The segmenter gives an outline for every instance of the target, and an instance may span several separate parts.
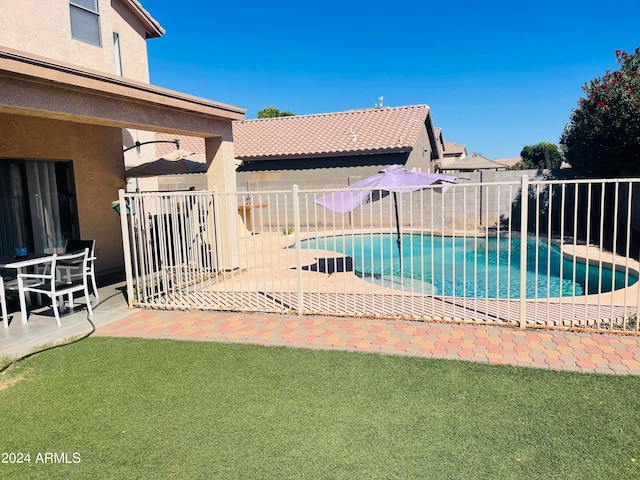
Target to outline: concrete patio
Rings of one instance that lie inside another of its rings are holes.
[[[19,357],[46,345],[52,345],[74,337],[82,336],[92,331],[92,327],[87,318],[87,313],[83,297],[75,299],[76,303],[74,311],[61,314],[62,327],[58,327],[50,307],[36,308],[30,313],[28,323],[23,325],[20,320],[20,311],[15,304],[9,313],[10,321],[9,328],[0,327],[0,357]],[[116,282],[99,288],[100,301],[96,302],[94,296],[90,296],[94,313],[92,321],[97,328],[110,322],[130,315],[133,311],[127,307],[125,282]]]

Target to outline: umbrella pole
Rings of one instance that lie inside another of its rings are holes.
[[[396,228],[397,232],[397,239],[396,243],[398,248],[399,256],[400,275],[402,278],[402,260],[401,241],[401,237],[399,220],[399,216],[397,198],[397,193],[393,192],[394,205],[395,209]]]

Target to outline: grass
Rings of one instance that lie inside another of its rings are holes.
[[[1,354],[0,357],[0,369],[4,368],[15,360],[15,357],[5,354]]]
[[[448,361],[343,352],[159,340],[91,338],[74,345],[35,356],[9,369],[0,382],[14,382],[0,393],[0,437],[3,452],[30,452],[31,464],[0,464],[1,478],[186,479],[341,479],[465,479],[560,478],[565,479],[640,478],[640,411],[638,407],[639,377],[590,375]],[[75,452],[80,464],[36,463],[37,455],[47,452],[66,453],[70,463]]]

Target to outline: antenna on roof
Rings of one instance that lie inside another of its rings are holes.
[[[352,137],[352,141],[355,142],[356,142],[358,138],[358,134],[353,130],[353,127],[351,127],[349,131],[345,133],[348,135],[351,135]]]
[[[380,105],[379,103],[381,109],[383,106],[383,96],[380,96],[379,99]]]

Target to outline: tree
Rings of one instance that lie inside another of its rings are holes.
[[[562,162],[562,156],[556,144],[545,142],[541,142],[535,145],[528,145],[524,146],[520,154],[522,158],[522,162],[526,167],[528,169],[552,169],[559,168]]]
[[[582,87],[586,97],[579,99],[578,106],[573,112],[560,140],[567,162],[585,176],[603,176],[634,175],[640,173],[640,46],[631,54],[618,50],[614,53],[620,68],[613,72],[607,70],[603,77],[594,79]]]
[[[532,168],[527,164],[525,162],[519,161],[511,166],[509,169],[510,170],[528,170]]]
[[[290,116],[295,116],[294,112],[286,111],[282,111],[272,106],[270,106],[257,112],[257,118],[272,118]]]

